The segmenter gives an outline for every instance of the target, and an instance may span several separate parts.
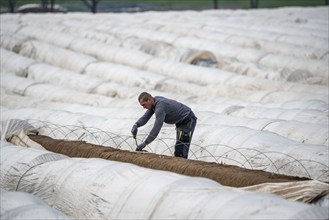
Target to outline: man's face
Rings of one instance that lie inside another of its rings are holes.
[[[152,99],[150,98],[149,97],[146,101],[142,99],[139,101],[141,106],[146,109],[151,109],[152,108],[154,103]]]

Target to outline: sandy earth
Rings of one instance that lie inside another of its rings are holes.
[[[287,182],[308,180],[307,178],[303,178],[276,174],[258,170],[252,170],[229,165],[179,158],[145,152],[135,152],[123,150],[91,144],[81,141],[70,141],[53,139],[49,137],[40,135],[30,135],[29,137],[50,151],[63,154],[72,157],[95,158],[102,158],[122,162],[126,162],[148,168],[169,171],[190,176],[205,177],[216,181],[223,185],[234,187],[242,187],[271,182]]]

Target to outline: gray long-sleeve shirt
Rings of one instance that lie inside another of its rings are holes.
[[[145,125],[147,123],[154,113],[156,118],[153,127],[148,136],[144,142],[146,145],[152,142],[156,138],[160,131],[164,122],[168,124],[177,124],[183,121],[190,114],[191,110],[188,106],[174,100],[159,96],[154,96],[155,102],[154,108],[148,109],[140,119],[136,123],[138,127]]]

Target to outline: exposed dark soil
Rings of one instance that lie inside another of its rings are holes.
[[[114,161],[126,162],[153,169],[169,171],[181,174],[208,178],[216,181],[223,185],[234,187],[242,187],[271,182],[285,182],[309,180],[310,179],[291,176],[281,175],[258,170],[253,170],[242,168],[236,166],[185,159],[151,153],[129,151],[123,150],[91,144],[81,141],[72,141],[52,139],[50,137],[38,135],[30,135],[29,137],[36,142],[40,144],[48,150],[54,152],[63,154],[72,157],[95,158],[99,158],[108,159]]]

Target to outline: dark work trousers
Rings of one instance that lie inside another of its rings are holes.
[[[181,157],[186,158],[188,157],[189,149],[193,134],[196,125],[197,119],[192,111],[189,116],[182,122],[178,124],[176,124],[176,135],[175,154],[174,152],[175,157]]]

